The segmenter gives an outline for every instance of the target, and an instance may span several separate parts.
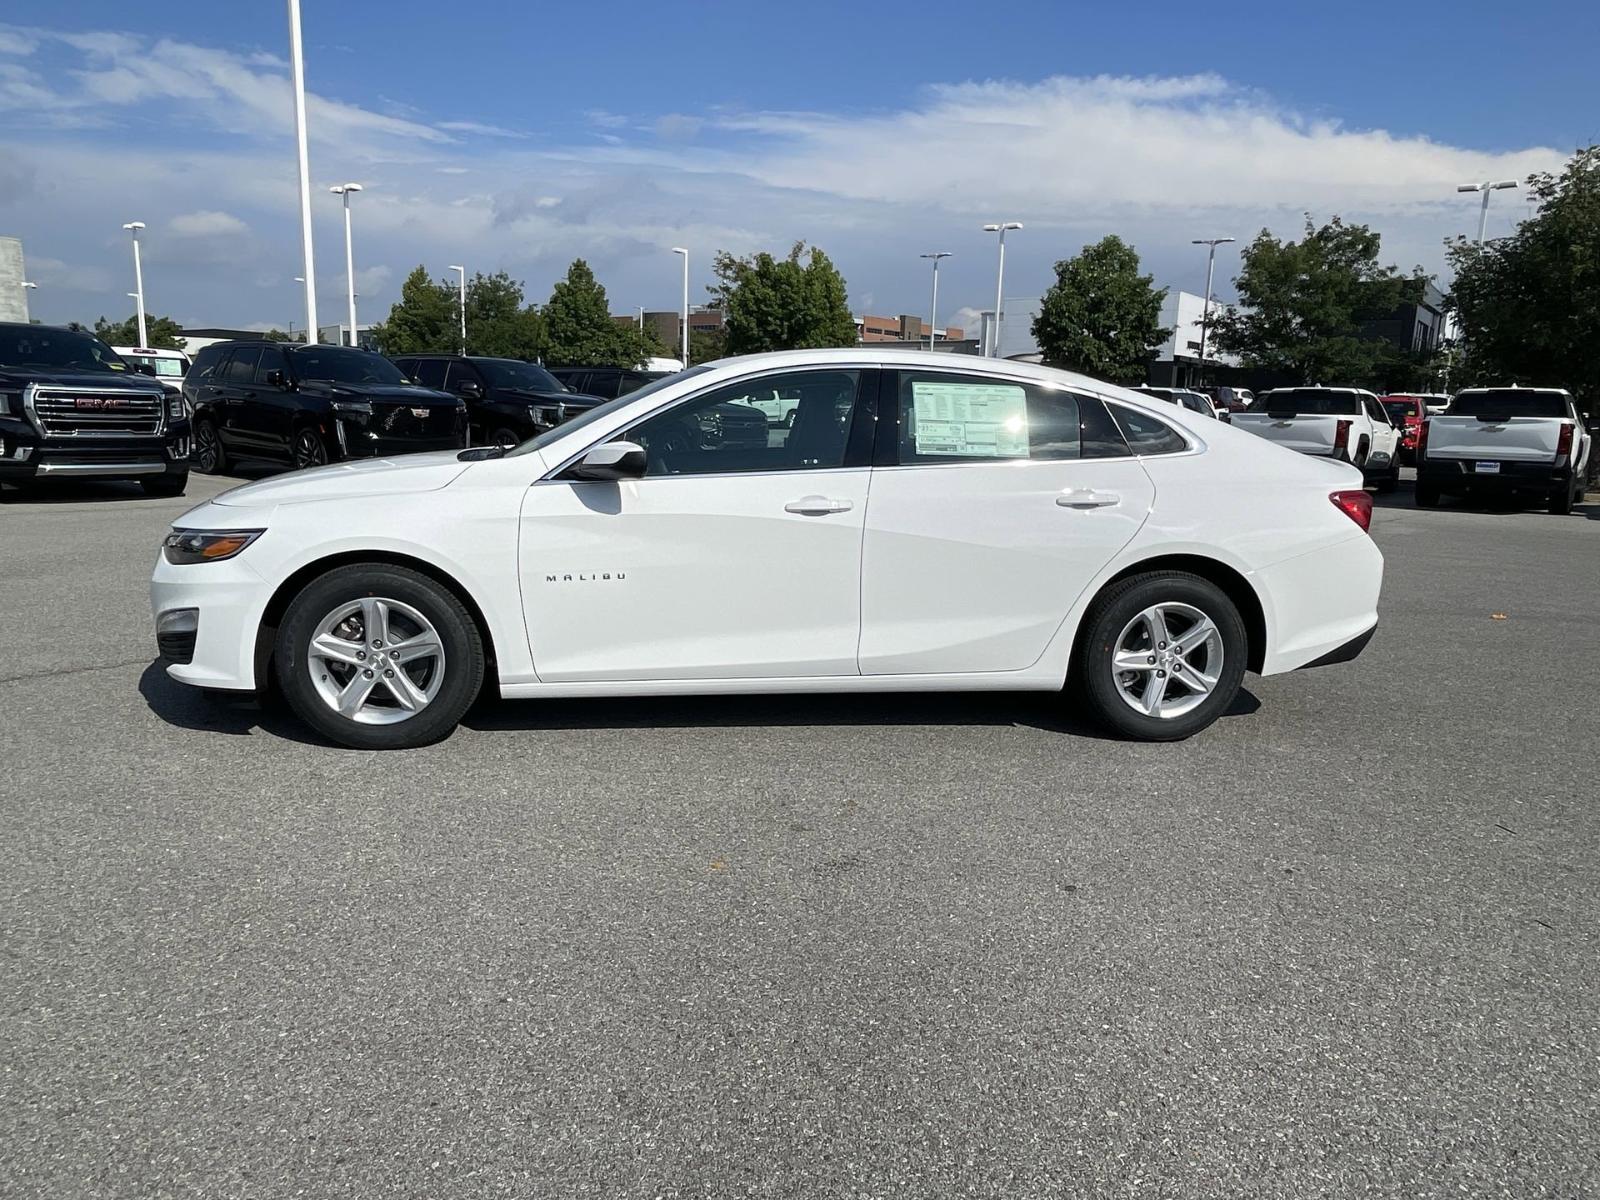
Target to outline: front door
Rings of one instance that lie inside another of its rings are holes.
[[[860,554],[869,480],[870,426],[857,401],[864,371],[829,369],[773,373],[689,398],[617,435],[645,446],[648,464],[644,478],[616,483],[547,479],[529,488],[522,509],[520,559],[523,599],[535,669],[543,682],[854,676],[860,623]],[[779,379],[802,395],[793,427],[773,429],[749,398],[771,390]]]
[[[980,374],[904,370],[885,380],[885,404],[864,538],[860,669],[866,675],[1017,671],[1036,663],[1079,595],[1140,529],[1153,503],[1154,487],[1102,401],[1039,383]]]
[[[221,414],[220,438],[228,453],[258,459],[263,453],[260,439],[249,420],[248,405],[253,394],[255,370],[259,357],[259,348],[252,346],[236,348],[216,373],[218,388],[217,407]]]
[[[245,398],[244,411],[264,454],[276,460],[290,461],[295,419],[301,407],[287,385],[287,366],[283,351],[275,346],[263,347],[256,370],[254,383]]]

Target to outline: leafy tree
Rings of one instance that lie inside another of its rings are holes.
[[[170,318],[163,316],[151,316],[147,315],[146,328],[149,341],[145,348],[182,350],[187,342],[181,335],[181,326]],[[102,316],[95,321],[94,334],[108,344],[138,347],[138,324],[136,312],[123,321],[113,322]]]
[[[689,349],[690,361],[686,366],[711,362],[727,356],[727,334],[725,328],[712,329],[692,328],[690,332],[690,342]]]
[[[725,251],[717,253],[712,267],[719,283],[708,289],[725,315],[726,353],[735,355],[776,350],[853,346],[857,338],[855,322],[848,305],[846,282],[823,250],[797,241],[784,260],[765,252],[741,259]]]
[[[1055,264],[1056,280],[1044,297],[1032,329],[1047,362],[1112,382],[1131,383],[1144,381],[1151,355],[1170,331],[1157,324],[1167,290],[1154,288],[1152,276],[1139,274],[1140,260],[1134,249],[1113,234],[1083,248],[1079,255]]]
[[[1459,319],[1465,358],[1451,382],[1516,383],[1568,387],[1586,412],[1600,411],[1600,274],[1600,145],[1580,150],[1558,174],[1542,173],[1530,177],[1527,184],[1538,210],[1510,236],[1480,246],[1458,238],[1447,252],[1456,274],[1450,302]]]
[[[447,282],[431,280],[425,266],[419,265],[408,276],[402,286],[400,300],[392,306],[388,319],[373,329],[374,341],[388,354],[439,352],[444,353],[458,352],[460,347],[457,289]]]
[[[668,353],[653,332],[612,318],[604,287],[596,279],[586,261],[580,258],[573,261],[564,278],[556,283],[543,313],[548,337],[550,361],[561,366],[608,365],[634,366],[649,357]]]
[[[304,342],[304,333],[291,333],[275,328],[267,330],[262,336],[265,340],[284,343],[295,342]]]
[[[1304,384],[1364,384],[1378,377],[1398,354],[1388,343],[1361,334],[1366,321],[1386,316],[1399,304],[1408,281],[1378,262],[1380,235],[1363,225],[1347,225],[1337,216],[1319,229],[1308,216],[1302,241],[1280,241],[1264,229],[1241,253],[1242,269],[1235,282],[1241,304],[1237,310],[1212,313],[1210,339],[1219,351],[1237,354],[1245,367],[1271,371]]]
[[[467,343],[470,354],[531,360],[542,358],[548,350],[548,338],[544,319],[535,306],[524,304],[523,285],[502,271],[490,276],[478,274],[468,283],[466,305]]]

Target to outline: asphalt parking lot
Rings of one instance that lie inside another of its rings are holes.
[[[146,587],[159,536],[175,514],[227,483],[196,477],[187,500],[155,501],[115,485],[0,503],[0,1193],[21,1196],[1578,1196],[1600,1192],[1600,745],[1600,502],[1569,517],[1382,498],[1374,532],[1389,561],[1381,627],[1354,664],[1247,683],[1236,711],[1189,744],[1150,746],[1105,740],[1048,699],[1000,696],[596,701],[489,705],[443,745],[381,756],[318,745],[287,717],[180,689],[154,665]]]

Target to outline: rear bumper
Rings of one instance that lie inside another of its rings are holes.
[[[1261,674],[1270,675],[1341,660],[1332,656],[1370,636],[1378,621],[1377,606],[1382,586],[1383,556],[1370,537],[1362,533],[1333,545],[1258,570],[1252,578],[1268,619],[1268,643]]]
[[[1500,461],[1497,473],[1478,473],[1476,460],[1439,459],[1429,456],[1417,463],[1417,480],[1451,492],[1484,491],[1546,491],[1572,482],[1573,475],[1570,463]]]
[[[0,420],[0,482],[26,482],[43,479],[132,479],[188,474],[190,450],[190,427],[187,421],[174,422],[160,437],[43,438],[31,424],[13,420]]]
[[[1301,669],[1310,669],[1352,661],[1362,653],[1375,634],[1377,627],[1375,623],[1372,627],[1318,658],[1304,665]]]

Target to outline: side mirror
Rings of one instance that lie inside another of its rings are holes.
[[[585,481],[612,481],[644,477],[647,464],[646,450],[640,444],[629,441],[612,441],[592,447],[567,473],[567,478]]]
[[[481,398],[483,394],[483,387],[475,380],[463,380],[456,385],[456,393],[465,398]]]

